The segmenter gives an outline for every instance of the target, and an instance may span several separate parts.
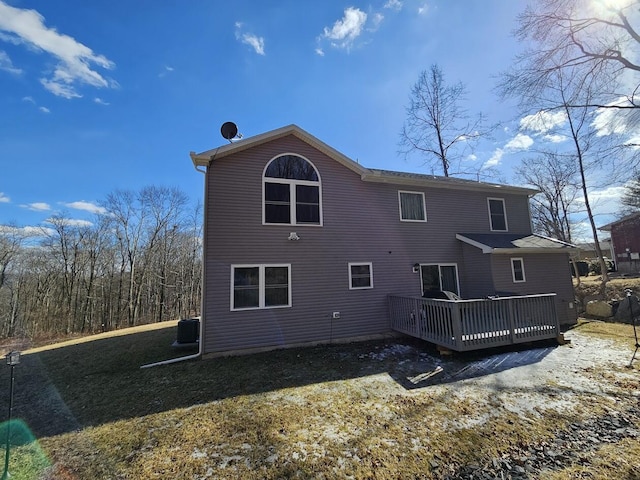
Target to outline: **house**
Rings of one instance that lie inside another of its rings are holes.
[[[294,124],[200,153],[190,153],[195,168],[205,173],[204,266],[201,348],[206,355],[367,338],[391,333],[388,296],[393,294],[418,296],[433,290],[448,290],[466,299],[498,294],[527,295],[554,292],[555,312],[560,323],[573,323],[576,319],[569,263],[571,245],[532,234],[528,198],[537,192],[531,189],[452,178],[365,168]]]
[[[598,258],[595,246],[595,242],[588,242],[584,243],[576,244],[579,250],[577,254],[576,260],[594,260]],[[610,239],[604,239],[599,242],[599,246],[603,256],[609,259],[614,259],[613,246]]]
[[[621,218],[599,228],[599,230],[610,232],[613,255],[613,259],[616,263],[617,271],[621,273],[640,273],[640,211]]]

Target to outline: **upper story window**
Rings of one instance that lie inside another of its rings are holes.
[[[399,199],[400,217],[401,221],[420,222],[426,222],[426,210],[424,193],[420,192],[398,191]]]
[[[264,172],[263,220],[264,224],[299,224],[322,225],[321,190],[320,181],[318,173],[314,166],[307,160],[295,154],[285,154],[272,159],[267,165]]]
[[[491,231],[507,231],[508,227],[504,199],[498,198],[488,198],[488,204],[490,223],[490,227]]]

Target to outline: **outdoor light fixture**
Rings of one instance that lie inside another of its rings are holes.
[[[5,460],[4,471],[1,480],[8,480],[10,476],[8,469],[9,465],[10,451],[10,443],[11,425],[13,405],[14,377],[14,367],[20,363],[20,351],[11,351],[6,356],[6,364],[11,367],[9,402],[9,408],[7,425],[7,429],[5,449]]]
[[[420,269],[420,265],[419,263],[415,263],[413,266],[413,273],[418,273]]]
[[[6,356],[6,361],[7,365],[12,366],[14,366],[20,363],[20,352],[18,351],[11,351],[13,352],[9,352]]]
[[[300,238],[296,232],[290,232],[288,239],[288,240],[292,241],[296,241],[301,239]]]

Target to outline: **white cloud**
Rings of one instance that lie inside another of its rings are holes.
[[[629,120],[634,120],[630,117],[637,113],[632,110],[613,108],[600,108],[596,110],[594,119],[591,125],[595,128],[598,136],[618,135],[622,135],[629,132]],[[607,105],[610,107],[630,105],[627,97],[621,97]]]
[[[244,44],[248,45],[253,48],[256,53],[263,56],[265,55],[264,44],[264,38],[256,35],[252,33],[244,33],[241,31],[243,27],[243,22],[236,22],[235,24],[236,30],[235,35],[237,40],[239,40]]]
[[[6,71],[12,74],[18,75],[24,72],[22,70],[14,66],[11,60],[5,51],[0,50],[0,70]]]
[[[484,164],[484,168],[487,168],[494,167],[500,164],[503,156],[505,152],[502,148],[497,148],[494,152],[490,159]]]
[[[392,9],[398,11],[402,9],[403,3],[402,1],[398,0],[387,0],[387,1],[384,6],[384,8],[388,9]]]
[[[428,13],[429,9],[429,6],[426,2],[419,7],[418,8],[418,14],[421,15],[425,15]]]
[[[505,144],[504,148],[509,151],[520,150],[525,150],[529,148],[534,142],[532,138],[527,135],[519,133]]]
[[[22,98],[23,101],[34,104],[35,105],[36,103],[34,99],[30,96],[26,96]]]
[[[322,48],[319,47],[315,49],[315,53],[320,56],[325,56],[325,54]]]
[[[343,18],[336,21],[331,29],[325,27],[321,38],[329,39],[334,47],[349,50],[355,41],[361,34],[367,19],[367,14],[359,9],[353,7],[349,7],[344,10],[344,14]]]
[[[379,13],[374,13],[372,19],[373,27],[369,30],[371,31],[375,31],[377,30],[384,19],[384,15],[383,15]]]
[[[558,134],[549,134],[543,136],[543,139],[552,143],[560,143],[565,141],[569,138],[564,135]]]
[[[35,202],[33,203],[20,205],[21,207],[26,208],[33,211],[47,211],[51,210],[51,208],[49,204],[42,202]]]
[[[170,66],[166,65],[165,64],[163,71],[157,75],[161,78],[174,71],[174,68]]]
[[[565,113],[561,111],[555,112],[540,111],[534,114],[523,117],[520,121],[520,129],[532,131],[535,134],[545,134],[551,130],[564,124],[567,118]]]
[[[106,210],[105,208],[90,202],[82,201],[74,201],[76,202],[63,203],[66,207],[78,210],[81,210],[97,214],[105,214]]]
[[[55,234],[54,230],[49,228],[36,226],[32,226],[18,227],[7,225],[0,225],[0,235],[16,235],[22,237],[40,237]]]
[[[111,104],[110,103],[105,101],[102,99],[98,97],[94,98],[94,103],[101,105],[107,106]]]
[[[264,41],[263,37],[259,37],[253,34],[242,34],[242,42],[252,47],[257,54],[265,56],[264,45]]]
[[[605,216],[615,215],[620,212],[621,205],[620,201],[625,192],[625,186],[612,186],[599,190],[590,190],[588,195],[591,208],[595,217],[597,218]],[[576,200],[579,204],[584,204],[584,198],[580,195]],[[600,223],[601,225],[605,223]]]
[[[9,203],[11,199],[2,192],[0,192],[0,203]]]
[[[45,220],[45,222],[55,224],[61,224],[67,226],[87,227],[93,225],[91,221],[77,219],[59,218],[54,219],[50,218]]]
[[[89,48],[68,35],[59,33],[56,29],[45,26],[44,17],[35,10],[21,9],[10,6],[0,0],[0,30],[3,34],[0,39],[19,45],[23,44],[31,48],[51,54],[58,62],[51,77],[40,79],[41,84],[49,91],[55,95],[67,98],[75,98],[83,96],[76,91],[78,86],[88,85],[98,88],[114,88],[118,84],[105,78],[91,67],[95,66],[105,69],[114,69],[114,63],[102,55],[96,54]]]
[[[39,110],[44,113],[50,113],[50,109],[46,108],[48,107],[41,106],[37,108],[39,109]]]

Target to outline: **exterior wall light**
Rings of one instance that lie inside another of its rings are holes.
[[[296,232],[290,232],[288,239],[288,240],[292,241],[296,241],[301,239],[300,238]]]
[[[412,268],[413,273],[419,273],[420,269],[420,265],[419,263],[415,263],[413,266],[413,270]]]

